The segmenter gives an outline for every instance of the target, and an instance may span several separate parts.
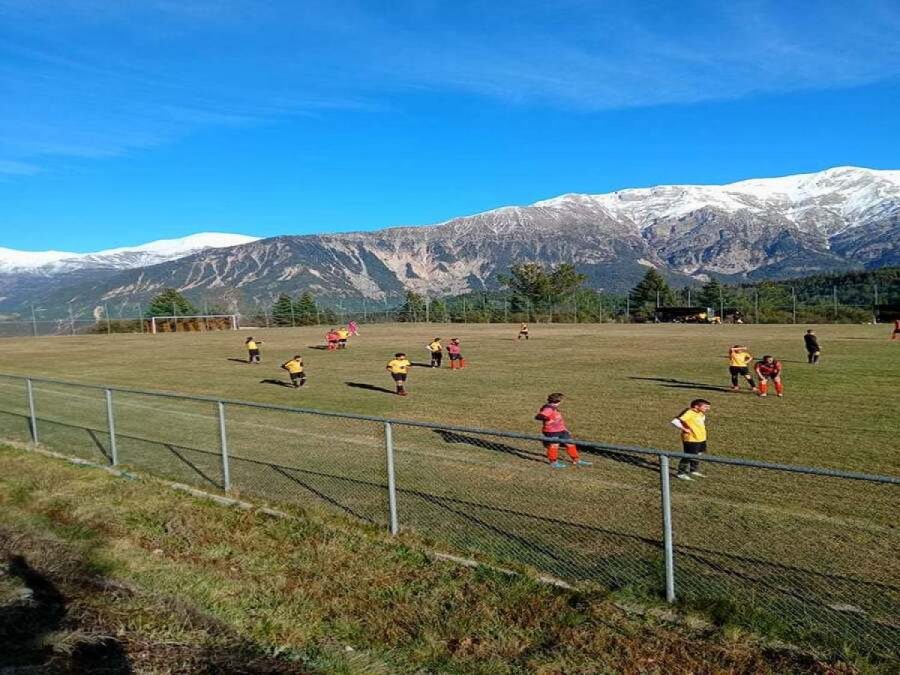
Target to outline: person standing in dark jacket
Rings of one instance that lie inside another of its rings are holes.
[[[817,337],[812,329],[809,329],[804,336],[805,346],[807,352],[809,364],[815,364],[818,362],[820,354],[820,346]]]

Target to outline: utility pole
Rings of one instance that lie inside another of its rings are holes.
[[[107,335],[111,335],[111,324],[108,306],[105,302],[104,305],[104,313],[106,318],[107,330]]]
[[[724,322],[724,303],[723,290],[721,286],[719,288],[719,306],[720,312],[719,316],[721,321]]]
[[[367,309],[366,298],[364,295],[362,299],[363,309],[363,315],[364,323],[368,322],[367,321]]]
[[[878,312],[877,308],[879,303],[878,290],[878,286],[877,281],[874,285],[874,296],[873,317],[874,323],[877,323],[878,317]]]
[[[691,289],[689,286],[687,289],[687,304],[689,307],[692,306]]]
[[[504,323],[508,323],[508,299],[504,298]]]
[[[37,337],[37,326],[34,306],[32,303],[31,305],[32,323],[33,333],[33,337]]]
[[[833,284],[833,297],[834,319],[836,323],[838,316],[838,301],[837,290],[836,285]]]
[[[68,308],[69,315],[70,321],[70,327],[71,335],[74,336],[75,334],[75,325],[74,318],[72,310],[71,301],[69,301]]]
[[[792,323],[796,325],[796,310],[797,308],[795,287],[791,286],[792,298]]]
[[[626,322],[630,323],[630,296],[626,296]]]

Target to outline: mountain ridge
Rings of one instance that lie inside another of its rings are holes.
[[[146,299],[169,286],[199,297],[220,296],[230,303],[266,303],[279,294],[309,291],[323,299],[364,298],[375,300],[398,297],[408,290],[439,296],[498,287],[498,277],[516,262],[571,263],[588,276],[591,287],[619,292],[632,286],[651,265],[677,283],[691,283],[715,277],[726,281],[757,280],[900,264],[900,171],[837,167],[822,172],[767,179],[752,179],[721,186],[659,186],[592,195],[571,193],[525,206],[507,206],[426,226],[398,226],[380,230],[296,236],[284,235],[219,249],[205,249],[182,258],[107,275],[96,281],[83,278],[65,288],[43,289],[42,303],[76,302],[94,308],[98,302],[125,302],[133,298]],[[8,311],[17,299],[5,291],[0,277],[0,310]]]

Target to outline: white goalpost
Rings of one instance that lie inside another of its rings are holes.
[[[198,331],[223,330],[238,330],[239,326],[236,314],[213,314],[211,315],[189,315],[155,316],[150,319],[150,331],[152,335],[161,332],[179,332],[179,326],[181,326],[180,330],[189,332]]]

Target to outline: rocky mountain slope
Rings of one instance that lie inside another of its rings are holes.
[[[812,174],[744,181],[722,186],[661,186],[594,195],[569,194],[523,207],[506,207],[425,227],[405,227],[358,233],[277,237],[221,249],[205,250],[177,260],[114,274],[97,281],[84,280],[42,293],[44,303],[76,300],[81,305],[145,300],[165,287],[176,287],[191,295],[244,303],[267,302],[280,292],[297,293],[308,289],[321,298],[394,298],[408,289],[440,295],[497,287],[497,277],[516,261],[573,262],[596,287],[618,292],[632,286],[649,266],[656,267],[678,284],[714,276],[728,280],[775,278],[854,268],[872,268],[900,263],[900,172],[843,167]]]

